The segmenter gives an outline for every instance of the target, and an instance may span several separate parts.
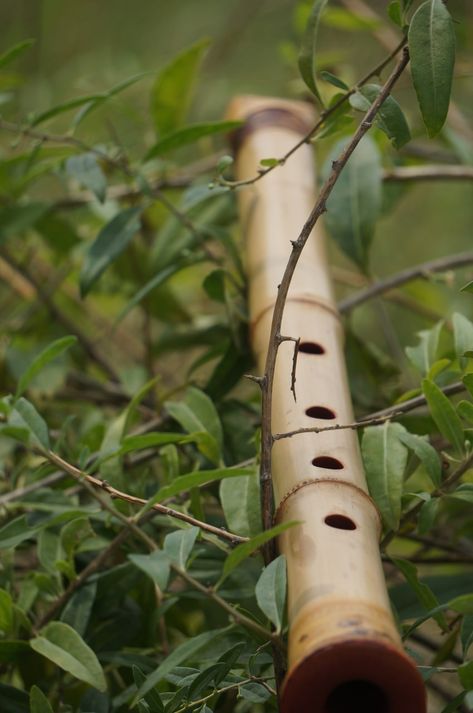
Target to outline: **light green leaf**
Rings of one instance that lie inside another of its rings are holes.
[[[148,555],[132,554],[127,556],[133,563],[136,566],[144,572],[157,584],[161,591],[165,590],[168,583],[170,572],[170,559],[167,553],[160,551],[155,551]]]
[[[473,396],[473,373],[469,373],[464,376],[462,380],[467,389],[471,396]]]
[[[151,91],[151,113],[157,134],[166,135],[180,127],[184,121],[189,107],[198,72],[201,64],[209,45],[209,41],[205,39],[194,44],[176,57],[158,74]]]
[[[85,188],[90,190],[102,204],[106,199],[107,181],[105,176],[95,154],[90,152],[79,155],[70,157],[66,162],[65,167],[67,173]]]
[[[450,401],[436,385],[431,381],[424,379],[422,383],[422,388],[430,410],[432,417],[440,432],[454,447],[456,452],[461,455],[464,451],[464,435],[461,421],[454,407]]]
[[[259,475],[255,467],[251,475],[233,480],[223,480],[220,486],[220,498],[229,530],[243,536],[251,537],[257,534],[261,529],[261,514],[259,480]]]
[[[198,527],[191,527],[185,529],[176,531],[169,534],[165,537],[164,544],[164,551],[168,558],[172,561],[181,569],[185,569],[187,561],[194,546],[197,537],[200,531]]]
[[[402,28],[403,24],[403,19],[401,6],[399,0],[392,0],[388,7],[388,15],[393,22],[397,25]]]
[[[423,119],[430,137],[435,136],[441,129],[444,123],[448,112],[455,59],[455,37],[452,19],[445,5],[442,0],[429,0],[421,5],[412,18],[408,34],[408,41],[413,82]]]
[[[44,694],[38,686],[33,685],[30,691],[30,713],[53,713],[53,710],[48,700]]]
[[[0,55],[0,69],[13,61],[22,54],[34,44],[36,40],[34,39],[28,39],[19,42],[9,49]]]
[[[148,151],[145,160],[149,160],[181,147],[194,143],[204,137],[220,133],[226,133],[234,130],[241,126],[243,122],[237,121],[219,121],[190,125],[172,132],[164,136]]]
[[[289,528],[299,524],[298,520],[280,524],[270,529],[260,533],[246,542],[239,545],[230,553],[225,561],[223,570],[223,574],[219,583],[220,585],[231,572],[254,552],[262,546]]]
[[[460,292],[464,292],[473,293],[473,281],[471,281],[467,283],[460,289]]]
[[[465,354],[473,351],[473,323],[461,314],[455,312],[452,317],[452,321],[454,333],[454,340],[455,352],[460,362],[461,368],[465,368],[467,361]]]
[[[448,602],[448,608],[452,609],[462,614],[469,615],[473,615],[473,594],[467,594],[456,597]]]
[[[97,93],[74,98],[49,109],[33,117],[32,121],[30,123],[32,127],[34,127],[56,116],[73,109],[89,103],[92,101],[100,99],[102,95]]]
[[[84,641],[81,636],[68,625],[62,622],[54,621],[41,630],[40,635],[30,641],[31,648],[36,652],[45,657],[78,679],[102,691],[106,691],[107,685],[102,668],[94,652]]]
[[[392,530],[396,530],[399,524],[401,512],[401,499],[403,487],[403,481],[408,452],[400,437],[407,432],[404,427],[397,423],[387,422],[383,425],[366,428],[363,435],[362,450],[369,490],[381,513],[384,523]]]
[[[430,444],[428,440],[428,436],[421,436],[405,432],[399,435],[401,442],[405,444],[408,448],[412,450],[422,463],[432,482],[435,487],[439,487],[441,480],[441,462],[438,453]]]
[[[327,202],[326,225],[332,236],[343,251],[362,269],[366,271],[369,259],[369,250],[375,230],[375,224],[381,209],[381,164],[378,149],[370,137],[365,137],[355,150],[341,174]],[[323,175],[326,179],[332,170],[332,162],[338,158],[348,142],[344,139],[336,144],[323,169]]]
[[[179,493],[216,481],[226,479],[231,479],[244,476],[249,478],[255,471],[251,468],[223,468],[211,470],[196,471],[176,477],[171,483],[160,488],[155,495],[151,497],[146,506],[150,508],[153,504],[161,502]]]
[[[120,212],[108,223],[102,229],[88,251],[81,271],[80,280],[81,295],[85,296],[93,285],[104,271],[126,248],[140,227],[140,215],[142,211],[142,207],[131,207]]]
[[[443,325],[442,321],[429,330],[422,330],[417,335],[419,338],[419,344],[414,347],[406,347],[405,351],[410,360],[423,376],[427,375],[432,366],[436,360],[440,335]]]
[[[114,455],[122,455],[144,449],[159,447],[171,443],[185,443],[194,440],[191,436],[187,436],[181,433],[154,432],[150,433],[132,436],[126,436],[122,441],[119,450],[114,453]]]
[[[401,108],[398,103],[392,96],[388,96],[381,106],[378,112],[375,120],[376,124],[388,137],[396,148],[400,148],[406,144],[411,138],[409,127]],[[367,84],[359,88],[358,92],[350,97],[350,103],[354,108],[364,112],[368,111],[372,103],[376,100],[382,89],[381,85],[375,84]]]
[[[39,354],[35,357],[30,365],[22,375],[18,383],[15,398],[16,400],[25,391],[33,380],[44,367],[71,347],[78,339],[74,336],[68,336],[58,339],[49,345]]]
[[[274,625],[278,634],[281,630],[283,620],[286,597],[287,576],[286,571],[286,560],[284,555],[280,555],[267,566],[264,569],[256,585],[255,592],[258,605],[263,612]]]
[[[171,654],[167,656],[156,670],[148,676],[146,682],[140,687],[134,700],[132,706],[141,698],[145,695],[177,667],[190,657],[195,655],[210,642],[214,642],[220,636],[225,633],[229,629],[219,629],[205,632],[186,641],[179,645]]]
[[[200,442],[199,447],[204,456],[216,464],[220,464],[223,439],[222,428],[218,414],[212,401],[205,393],[194,387],[190,387],[186,393],[185,400],[178,402],[166,402],[165,406],[170,415],[189,433],[204,432],[210,437]]]
[[[5,589],[0,589],[0,630],[3,635],[8,635],[14,627],[14,615],[13,602],[10,594]]]
[[[50,448],[49,436],[47,424],[37,411],[33,405],[22,396],[16,402],[14,407],[11,412],[9,419],[9,424],[15,427],[26,428],[34,440],[46,449]]]
[[[316,71],[316,62],[317,40],[318,28],[321,15],[327,3],[327,0],[314,0],[312,8],[302,40],[302,43],[298,60],[299,71],[305,83],[322,105],[322,101],[315,81]]]

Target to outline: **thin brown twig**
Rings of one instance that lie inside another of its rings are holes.
[[[420,395],[378,411],[361,417],[359,421],[367,423],[379,418],[392,418],[408,412],[415,409],[426,405],[426,400],[424,395]],[[465,391],[467,386],[462,382],[455,382],[453,383],[441,388],[442,392],[447,396],[456,394]]]
[[[429,165],[425,166],[401,166],[383,171],[383,180],[389,182],[431,181],[442,181],[473,180],[473,167],[458,165]]]
[[[304,247],[317,221],[326,210],[326,203],[343,168],[361,140],[371,127],[379,109],[409,62],[409,52],[405,47],[402,56],[377,97],[365,115],[353,137],[340,156],[332,165],[332,171],[322,187],[317,200],[297,239],[292,242],[292,250],[278,289],[278,293],[274,308],[262,386],[262,446],[260,474],[262,497],[263,527],[268,530],[271,526],[273,517],[273,508],[271,478],[271,469],[273,438],[271,430],[272,396],[275,367],[285,303],[294,272]],[[274,548],[266,548],[265,557],[268,563],[274,556]]]

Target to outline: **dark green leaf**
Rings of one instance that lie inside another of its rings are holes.
[[[38,527],[29,527],[26,515],[22,515],[6,524],[0,529],[0,549],[8,549],[16,546],[26,540],[35,537],[38,531]]]
[[[13,426],[21,428],[26,428],[33,440],[46,449],[50,448],[49,436],[47,424],[37,411],[33,405],[22,396],[16,402],[9,419],[9,423]]]
[[[464,616],[462,623],[460,639],[461,638],[463,657],[466,660],[470,646],[473,644],[473,615],[472,614]]]
[[[102,229],[96,239],[90,247],[87,254],[81,271],[80,280],[81,295],[85,296],[96,281],[104,271],[126,248],[140,227],[140,215],[142,211],[142,207],[134,207],[126,209],[119,213],[108,223]]]
[[[70,157],[66,162],[65,167],[68,174],[84,187],[90,190],[96,196],[99,201],[103,203],[106,197],[107,181],[105,176],[99,164],[96,155],[92,152]]]
[[[34,44],[36,40],[34,39],[29,39],[21,41],[0,55],[0,69],[16,59],[16,58],[22,54]]]
[[[452,321],[454,333],[454,340],[455,352],[460,361],[460,365],[464,368],[467,362],[465,358],[463,358],[467,353],[473,351],[473,323],[465,317],[458,313],[454,313],[452,317]]]
[[[298,62],[300,73],[306,85],[319,101],[322,105],[322,101],[315,81],[316,71],[315,67],[316,63],[317,37],[320,17],[327,3],[327,0],[315,0],[311,11],[303,37]]]
[[[151,112],[157,134],[165,135],[176,130],[182,125],[189,107],[196,79],[201,63],[209,45],[209,40],[201,40],[184,51],[169,63],[158,75],[153,85],[151,93]]]
[[[458,454],[462,454],[464,450],[464,435],[461,421],[455,409],[449,400],[437,386],[431,381],[424,379],[422,383],[422,388],[433,418],[440,432],[454,447]]]
[[[135,554],[131,554],[128,556],[135,566],[136,566],[147,574],[158,586],[164,592],[168,583],[170,572],[170,560],[168,555],[162,551],[155,551],[148,555]]]
[[[241,122],[237,121],[222,121],[218,122],[212,122],[190,125],[172,132],[164,136],[147,152],[146,161],[181,147],[194,143],[203,137],[221,133],[227,133],[241,126]]]
[[[169,534],[165,537],[164,544],[164,551],[168,558],[172,561],[181,569],[185,569],[189,557],[191,553],[198,535],[200,531],[198,527],[191,527],[185,529],[176,531]]]
[[[0,242],[7,238],[14,237],[33,227],[40,218],[45,214],[48,209],[47,204],[34,202],[36,203],[20,204],[5,207],[0,210]]]
[[[473,690],[473,661],[469,661],[459,666],[458,671],[458,675],[461,683],[466,690]]]
[[[31,713],[53,713],[53,710],[48,700],[44,694],[38,686],[32,686],[30,693],[30,709]]]
[[[30,713],[29,698],[26,692],[12,686],[0,683],[0,710],[4,713]]]
[[[281,631],[285,606],[287,577],[286,572],[286,561],[284,555],[280,555],[264,569],[256,585],[255,592],[258,605],[263,612],[274,625],[277,632]]]
[[[412,450],[422,463],[432,482],[435,487],[439,487],[441,480],[441,462],[438,453],[430,444],[427,436],[421,436],[405,432],[399,435],[401,442],[405,444],[408,448]]]
[[[392,96],[388,96],[381,106],[377,114],[376,120],[376,124],[388,137],[396,148],[400,148],[406,144],[411,138],[409,127],[401,108],[396,100]],[[382,87],[377,84],[366,84],[360,88],[358,93],[354,95],[350,98],[350,103],[356,108],[366,112],[381,92]],[[366,103],[358,101],[362,96]]]
[[[473,281],[470,281],[461,288],[460,291],[463,292],[473,293]]]
[[[156,503],[161,502],[179,493],[213,482],[229,478],[231,479],[239,477],[249,477],[254,474],[254,469],[250,468],[224,468],[212,470],[198,471],[182,475],[174,479],[171,483],[160,488],[157,492],[148,502],[149,507]]]
[[[465,693],[464,691],[459,694],[443,709],[441,713],[454,713],[458,711],[463,702],[465,698]]]
[[[72,595],[62,612],[60,618],[62,622],[72,627],[79,635],[84,636],[91,614],[96,595],[97,587],[97,582],[93,581],[81,587]]]
[[[74,336],[68,336],[59,339],[53,342],[37,355],[19,380],[15,396],[16,400],[25,391],[33,380],[44,367],[71,347],[78,339]]]
[[[441,129],[444,123],[448,112],[455,59],[455,37],[452,19],[445,5],[442,0],[429,0],[421,5],[412,18],[409,29],[408,38],[412,77],[420,108],[429,136],[435,136]]]
[[[462,418],[472,423],[473,423],[473,403],[470,401],[463,400],[458,403],[457,408],[458,415]]]
[[[326,71],[321,71],[320,74],[321,78],[332,85],[345,91],[349,91],[348,85],[336,76],[330,72]]]
[[[379,509],[386,525],[392,530],[396,530],[399,524],[401,512],[401,499],[404,474],[407,461],[407,449],[400,439],[407,432],[401,424],[386,422],[385,424],[366,428],[363,435],[362,450],[369,490]]]
[[[152,689],[145,695],[144,699],[151,709],[152,713],[164,713],[164,705],[159,693],[156,689]],[[146,681],[146,675],[136,666],[132,667],[134,682],[138,690]]]
[[[375,224],[381,209],[381,166],[380,157],[375,144],[369,137],[365,137],[355,150],[341,174],[327,202],[326,224],[332,236],[343,251],[363,270],[367,269],[369,257],[369,250],[375,230]],[[338,159],[347,142],[345,139],[336,144],[323,169],[324,178],[328,176],[332,168],[332,162]]]

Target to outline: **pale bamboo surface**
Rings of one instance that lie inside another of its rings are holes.
[[[301,523],[281,535],[278,548],[286,555],[288,571],[289,669],[283,686],[282,713],[424,713],[426,692],[415,666],[404,653],[390,609],[378,547],[381,525],[376,507],[368,494],[356,432],[346,430],[301,434],[274,442],[272,457],[272,472],[277,522],[294,520]],[[296,269],[286,302],[281,335],[301,340],[296,369],[296,401],[290,387],[295,343],[286,340],[279,347],[273,390],[272,433],[282,433],[305,427],[352,423],[353,416],[343,353],[343,330],[334,300],[325,251],[323,229],[318,222]],[[250,186],[238,191],[249,291],[251,341],[260,372],[264,370],[273,309],[281,279],[291,251],[291,241],[296,239],[316,199],[313,151],[306,143],[284,163]],[[236,180],[243,180],[256,175],[261,158],[280,158],[309,130],[314,121],[313,111],[304,104],[268,98],[238,97],[228,109],[231,119],[246,119],[246,126],[236,138]]]

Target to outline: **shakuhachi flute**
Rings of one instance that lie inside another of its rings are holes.
[[[415,665],[404,652],[390,608],[378,546],[382,526],[378,510],[368,493],[356,432],[351,429],[299,434],[273,442],[272,473],[277,522],[300,521],[280,536],[278,546],[287,559],[289,637],[288,672],[282,687],[282,713],[425,713],[425,688]],[[271,423],[273,435],[306,427],[353,423],[353,414],[344,361],[342,324],[336,308],[326,259],[322,227],[317,224],[299,260],[287,298],[280,334],[301,340],[295,369],[297,402],[291,390],[294,343],[286,340],[279,346],[274,383]],[[251,341],[260,371],[264,369],[274,305],[291,247],[316,200],[313,150],[306,143],[286,161],[255,183],[238,191],[248,276]],[[314,124],[313,110],[303,103],[256,97],[238,97],[230,104],[229,117],[246,122],[235,136],[236,180],[256,175],[261,159],[282,157]]]

